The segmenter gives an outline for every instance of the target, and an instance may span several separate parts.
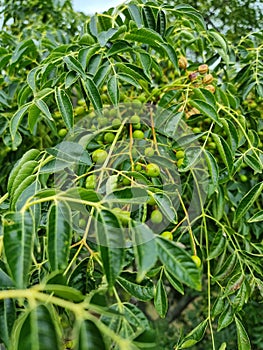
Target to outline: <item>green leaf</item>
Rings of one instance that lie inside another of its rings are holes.
[[[215,236],[212,241],[209,248],[209,254],[207,258],[209,260],[215,259],[217,257],[223,252],[226,246],[227,242],[225,235],[225,234],[221,229]]]
[[[76,59],[72,56],[66,56],[64,57],[63,58],[64,62],[66,63],[69,70],[73,70],[78,73],[81,75],[79,76],[85,76],[85,72],[83,70],[81,63]]]
[[[14,213],[7,213],[3,218],[4,245],[4,249],[7,262],[13,280],[17,288],[25,288],[27,285],[32,259],[33,248],[34,230],[34,223],[31,214],[28,212],[18,212]]]
[[[247,222],[251,223],[254,222],[259,222],[263,221],[263,210],[260,210],[249,219],[248,220]]]
[[[12,198],[10,198],[10,209],[13,210],[18,210],[18,206],[22,209],[23,204],[23,200],[21,200],[21,196],[22,197],[25,199],[24,204],[27,196],[24,196],[24,192],[28,190],[28,189],[30,186],[32,191],[32,187],[37,189],[37,182],[35,182],[36,178],[36,175],[31,175],[29,176],[23,180],[15,190],[12,196]],[[30,191],[28,191],[29,195],[28,194],[28,199],[30,196]],[[32,196],[35,192],[33,189],[32,194]],[[19,201],[19,205],[18,204]]]
[[[11,139],[14,140],[18,129],[20,124],[22,120],[22,119],[28,110],[28,109],[30,106],[30,104],[26,104],[20,108],[19,109],[12,117],[10,121],[10,129]]]
[[[236,223],[243,217],[244,217],[250,208],[262,193],[263,187],[263,182],[259,182],[242,198],[236,209],[235,213],[234,222]]]
[[[164,267],[164,271],[167,278],[172,287],[176,290],[183,295],[184,295],[184,289],[182,284],[171,274],[165,269],[165,265]]]
[[[109,80],[107,85],[108,89],[108,93],[110,97],[111,101],[115,107],[116,106],[117,106],[119,102],[119,94],[118,77],[115,75],[113,75]]]
[[[103,339],[103,335],[100,331],[95,324],[88,320],[84,321],[80,320],[80,321],[77,320],[74,325],[74,333],[76,341],[76,344],[74,348],[76,350],[90,350],[97,349],[104,350],[106,349],[105,344]]]
[[[18,319],[15,325],[12,336],[11,345],[12,350],[45,350],[47,349],[60,350],[59,337],[57,329],[58,329],[58,322],[54,316],[54,312],[51,313],[48,307],[44,305],[40,305],[35,308],[24,312]]]
[[[130,4],[132,3],[128,4],[128,8],[131,16],[136,23],[138,27],[139,27],[143,26],[143,22],[142,17],[140,12],[140,8],[134,4]]]
[[[82,85],[87,96],[89,98],[93,105],[96,111],[99,111],[103,108],[101,99],[100,94],[95,84],[92,79],[88,78],[84,79],[86,80],[82,80]]]
[[[52,121],[53,121],[53,118],[46,103],[43,100],[37,99],[36,98],[35,103],[36,105],[43,114],[45,116]]]
[[[177,57],[176,52],[172,45],[164,43],[162,43],[161,46],[165,51],[167,55],[173,64],[175,69],[177,70],[175,71],[179,71],[178,65],[178,61]]]
[[[124,257],[124,248],[125,246],[123,230],[117,218],[111,211],[105,210],[101,210],[97,212],[96,219],[96,235],[99,246],[102,261],[105,274],[110,288],[114,285],[115,281],[119,275],[121,271],[122,266]]]
[[[249,154],[245,154],[244,157],[244,162],[256,172],[254,173],[262,173],[263,166],[262,162],[259,157],[259,156],[255,154],[251,155]]]
[[[118,78],[123,81],[134,86],[139,89],[141,89],[141,86],[131,75],[123,73],[118,73]]]
[[[164,11],[160,10],[158,13],[157,20],[156,31],[163,37],[165,36],[166,30],[166,16]]]
[[[30,161],[34,160],[39,156],[40,152],[40,151],[36,149],[32,149],[28,151],[23,155],[23,156],[14,166],[9,176],[8,183],[8,190],[9,192],[12,190],[14,183],[21,171],[22,166],[26,163]],[[21,181],[19,178],[19,182],[17,179],[17,183],[20,183]]]
[[[67,165],[70,164],[82,164],[91,165],[92,163],[91,159],[88,153],[82,145],[76,142],[67,141],[63,141],[55,146],[56,147],[49,148],[45,151],[52,155],[58,160],[64,161]]]
[[[142,52],[140,52],[139,55],[140,61],[144,72],[146,76],[148,76],[151,80],[150,75],[150,70],[152,65],[152,61],[151,57],[148,53]]]
[[[50,208],[48,213],[47,232],[47,247],[48,259],[50,266],[53,271],[57,270],[61,270],[65,269],[68,263],[72,234],[72,214],[68,204],[62,201],[53,203]]]
[[[66,300],[68,300],[72,302],[80,302],[84,300],[84,297],[80,291],[74,288],[68,286],[57,284],[46,284],[43,289],[45,291],[55,295]]]
[[[177,224],[177,213],[173,206],[172,202],[168,195],[167,196],[165,192],[155,192],[157,193],[153,193],[152,196],[155,200],[158,207],[164,216],[168,219],[170,223]]]
[[[248,335],[243,325],[237,317],[235,317],[236,328],[237,332],[238,348],[238,350],[250,350],[252,349]]]
[[[192,346],[201,341],[205,334],[206,328],[207,328],[208,320],[204,320],[191,331],[183,340],[182,344],[180,345],[180,349],[183,349],[188,348]]]
[[[142,283],[138,284],[136,278],[136,274],[128,272],[124,272],[118,277],[117,281],[125,290],[138,300],[147,301],[151,300],[154,296],[154,294],[153,283],[148,279],[143,280]]]
[[[210,104],[202,100],[197,100],[197,99],[195,100],[191,100],[189,101],[190,105],[198,109],[201,113],[210,118],[218,125],[222,127],[222,124],[219,119],[217,112],[213,106],[213,105]]]
[[[151,28],[149,29],[155,30],[156,28],[156,24],[154,14],[152,8],[149,6],[144,6],[142,10],[144,21],[144,26],[147,28]]]
[[[11,289],[15,288],[14,287],[14,284],[12,280],[9,276],[4,270],[0,268],[0,290]]]
[[[201,290],[201,279],[200,270],[196,266],[192,259],[190,254],[188,253],[182,248],[178,246],[173,242],[166,240],[161,237],[157,236],[156,238],[157,246],[157,250],[159,257],[161,261],[165,266],[168,272],[181,282],[196,290]]]
[[[139,204],[146,203],[146,202],[148,198],[147,192],[143,188],[135,187],[129,187],[127,188],[119,189],[109,193],[110,194],[105,197],[104,202],[109,203],[114,203],[133,204]]]
[[[147,225],[143,223],[140,224],[133,222],[131,227],[132,231],[132,237],[133,247],[137,269],[137,281],[141,281],[144,277],[147,272],[155,265],[157,258],[157,254],[156,243],[154,238],[154,234],[151,230]]]
[[[136,31],[135,32],[127,33],[124,38],[132,42],[138,42],[147,44],[153,47],[158,47],[160,43],[163,43],[163,39],[162,36],[153,30],[148,28],[139,28],[141,29],[136,29]]]
[[[157,283],[156,288],[154,299],[154,305],[156,310],[162,319],[163,318],[167,315],[166,314],[168,309],[168,300],[166,291],[164,285],[162,281],[162,278],[160,278]]]
[[[127,52],[132,50],[133,49],[131,45],[126,41],[122,40],[118,40],[117,42],[113,43],[113,44],[109,50],[107,52],[107,56],[109,57],[117,54],[121,52]]]
[[[211,179],[211,182],[213,186],[213,187],[214,192],[216,188],[217,188],[219,176],[219,170],[217,162],[213,155],[208,151],[206,150],[204,150],[205,160],[206,158],[207,165]]]
[[[69,97],[65,91],[60,89],[61,88],[56,88],[55,91],[55,97],[57,105],[63,119],[66,126],[69,130],[73,128],[74,122],[73,107],[71,101]]]
[[[232,308],[229,304],[226,304],[225,308],[219,317],[218,322],[218,326],[217,330],[218,332],[230,325],[233,321],[234,317],[234,314]]]
[[[23,54],[24,56],[28,51],[32,52],[36,50],[36,48],[33,40],[32,39],[28,39],[28,40],[23,41],[17,45],[17,46],[12,56],[11,60],[11,64],[13,65],[19,61]]]
[[[99,33],[97,37],[98,41],[99,42],[101,47],[105,47],[105,46],[110,39],[116,34],[118,30],[115,28],[111,28],[106,31],[103,31]]]
[[[16,318],[16,311],[15,304],[13,299],[5,299],[0,301],[0,343],[4,343],[7,349],[9,346],[10,338],[12,329]]]
[[[224,139],[224,138],[218,135],[213,133],[213,135],[212,135],[215,142],[220,155],[225,165],[228,170],[229,175],[231,175],[233,168],[233,163],[234,155],[233,155],[229,146],[225,140]]]

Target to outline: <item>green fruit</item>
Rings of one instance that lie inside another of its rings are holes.
[[[201,129],[197,127],[193,128],[192,132],[193,130],[193,133],[200,133],[201,131]]]
[[[212,149],[216,149],[217,147],[215,142],[209,142],[208,144],[208,148]]]
[[[112,125],[114,129],[120,127],[121,123],[122,123],[121,119],[117,118],[114,118],[112,121]]]
[[[95,189],[96,185],[96,176],[97,175],[93,174],[91,175],[86,178],[85,187],[88,189]]]
[[[182,167],[182,166],[184,162],[184,158],[180,158],[179,160],[178,158],[177,165],[179,168]]]
[[[61,137],[65,137],[66,136],[68,132],[66,128],[63,128],[58,131],[58,136]]]
[[[244,174],[241,174],[240,177],[240,181],[243,182],[247,182],[248,181],[248,177]]]
[[[138,139],[143,139],[144,137],[144,132],[140,130],[135,130],[134,132],[133,130],[132,136],[133,134],[133,138]]]
[[[191,256],[191,257],[193,261],[199,269],[200,265],[201,267],[201,259],[196,255],[195,255]]]
[[[161,212],[157,209],[152,211],[150,219],[151,219],[152,223],[159,224],[162,222],[163,218],[163,216]]]
[[[146,148],[145,148],[144,152],[145,156],[152,157],[153,156],[155,151],[154,150],[152,147],[148,147]]]
[[[185,154],[185,152],[181,150],[179,151],[177,151],[176,154],[176,159],[178,160],[182,158],[184,158]]]
[[[118,218],[121,222],[121,223],[125,225],[129,223],[130,219],[130,212],[128,211],[122,210],[122,209],[117,207],[112,209],[114,213]]]
[[[124,177],[122,181],[123,185],[128,186],[131,184],[131,180],[128,178]]]
[[[137,115],[133,115],[130,120],[130,123],[135,124],[136,124],[140,123],[140,117]]]
[[[134,130],[138,130],[141,129],[141,123],[136,123],[138,124],[133,124],[133,128]]]
[[[108,154],[105,150],[99,149],[95,150],[92,154],[92,159],[95,163],[99,164],[103,164],[107,158]]]
[[[156,202],[153,196],[151,194],[148,200],[147,199],[147,204],[151,206],[155,205],[156,203]]]
[[[85,228],[83,227],[85,227],[87,222],[86,221],[86,220],[82,218],[82,219],[79,220],[79,227]]]
[[[74,111],[75,111],[75,115],[77,116],[78,115],[82,115],[85,111],[85,110],[84,106],[77,106]]]
[[[153,163],[149,163],[148,165],[147,163],[146,170],[146,174],[150,177],[158,177],[160,174],[160,169],[158,165]]]
[[[173,240],[173,236],[172,232],[168,231],[164,231],[161,235],[163,237],[169,240]]]
[[[84,99],[81,99],[77,101],[77,104],[81,106],[85,106],[86,103]]]
[[[184,349],[189,348],[196,344],[197,342],[197,340],[193,339],[189,339],[187,340],[181,345],[181,349]]]
[[[107,132],[104,136],[104,140],[106,143],[110,143],[110,144],[114,141],[115,137],[114,133],[110,132]]]
[[[108,118],[106,117],[98,117],[98,119],[97,120],[99,125],[102,126],[106,126],[108,123]]]
[[[139,172],[140,170],[141,172],[142,168],[141,164],[136,164],[135,169],[135,170]]]

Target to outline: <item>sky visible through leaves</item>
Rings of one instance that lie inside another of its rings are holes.
[[[73,0],[73,6],[76,11],[81,11],[87,14],[92,14],[96,12],[101,12],[106,10],[110,8],[111,7],[116,6],[124,2],[124,0],[90,0]]]

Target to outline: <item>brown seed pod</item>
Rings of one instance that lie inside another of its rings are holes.
[[[210,91],[211,93],[215,93],[216,88],[212,85],[210,84],[206,86],[205,89]]]
[[[203,84],[209,84],[214,80],[214,76],[213,78],[212,74],[206,74],[208,75],[204,76],[203,81],[202,79]]]
[[[184,70],[186,69],[188,65],[188,61],[187,61],[186,57],[180,57],[178,61],[179,68],[183,69]]]
[[[198,75],[198,73],[197,72],[194,72],[190,73],[188,77],[189,77],[190,81],[193,81],[197,79]]]
[[[203,64],[198,67],[198,71],[200,74],[204,74],[208,72],[209,68],[207,64]]]

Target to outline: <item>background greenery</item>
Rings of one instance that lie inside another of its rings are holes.
[[[70,1],[22,1],[1,1],[4,22],[0,37],[0,84],[1,182],[0,339],[8,349],[157,349],[262,349],[262,321],[257,315],[262,302],[262,219],[262,140],[263,130],[262,107],[263,87],[262,32],[256,31],[262,13],[239,2],[231,2],[231,16],[225,16],[225,5],[214,11],[215,2],[195,3],[201,13],[188,4],[153,1],[134,1],[90,18],[73,11]],[[193,185],[200,190],[196,202],[203,210],[192,220],[187,210],[193,195]],[[169,177],[174,171],[180,175],[182,190],[175,198],[177,186],[174,180],[163,185],[161,175]],[[201,166],[209,180],[205,201],[201,194],[202,182],[195,180]],[[178,121],[189,128],[187,134],[175,139]],[[155,177],[147,171],[147,165],[154,163],[160,170],[160,176]],[[125,231],[130,233],[131,246],[123,250],[118,243],[126,241]],[[104,151],[103,169],[94,155],[96,150]],[[84,149],[70,148],[75,139],[84,141]],[[157,209],[163,220],[158,225],[151,216]],[[193,157],[193,147],[197,141],[200,158]],[[148,145],[155,154],[152,158],[143,152]],[[173,237],[162,236],[163,226]],[[86,239],[93,235],[97,240]]]

